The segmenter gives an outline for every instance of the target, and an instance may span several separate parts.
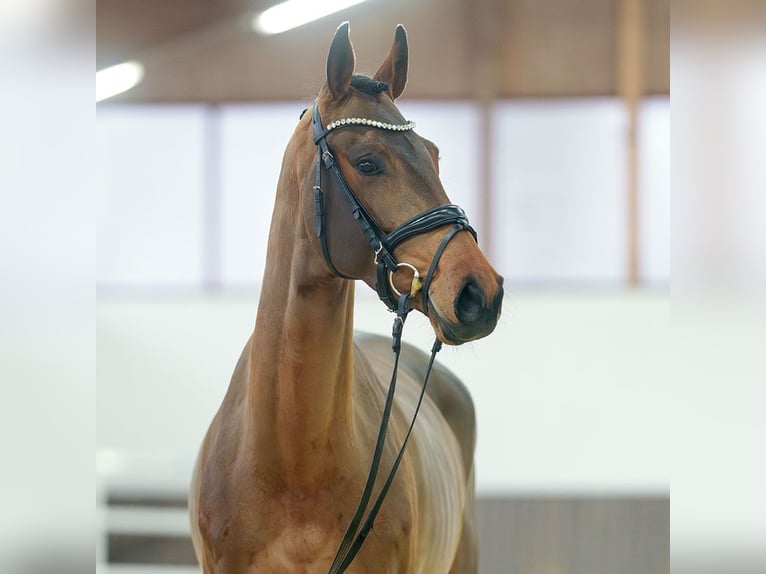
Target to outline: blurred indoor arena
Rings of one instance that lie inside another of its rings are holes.
[[[98,372],[97,449],[99,532],[97,572],[119,574],[199,572],[190,540],[186,496],[197,450],[225,392],[237,358],[254,325],[272,207],[282,155],[302,110],[310,105],[325,78],[327,48],[337,26],[348,19],[359,71],[372,74],[388,49],[395,24],[405,25],[409,40],[409,81],[398,106],[419,132],[439,146],[441,179],[451,200],[465,209],[491,262],[506,279],[502,322],[489,338],[443,351],[438,359],[461,377],[473,396],[479,421],[476,460],[481,573],[490,574],[667,574],[669,570],[670,419],[666,378],[657,374],[668,367],[670,256],[670,0],[382,0],[306,3],[327,6],[329,14],[296,26],[261,15],[274,0],[98,0],[97,7],[97,279]],[[391,318],[370,288],[357,286],[356,323],[358,329],[388,334]],[[428,350],[433,334],[426,318],[412,317],[404,339]]]

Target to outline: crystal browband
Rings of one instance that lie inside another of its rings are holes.
[[[363,125],[394,131],[406,131],[414,129],[416,125],[415,122],[408,121],[406,124],[392,124],[364,118],[344,118],[331,123],[325,128],[328,132],[334,129],[345,126],[354,125]]]

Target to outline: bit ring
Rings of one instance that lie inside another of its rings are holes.
[[[394,284],[393,278],[394,272],[398,271],[400,267],[406,267],[413,271],[413,277],[410,290],[410,295],[413,296],[421,289],[422,285],[419,272],[416,267],[408,263],[401,262],[397,264],[396,270],[393,271],[389,270],[389,274],[388,276],[390,288],[397,297],[401,297],[401,293],[397,289]]]

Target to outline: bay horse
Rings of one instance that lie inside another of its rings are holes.
[[[435,365],[425,397],[420,396],[431,367],[427,355],[407,345],[392,354],[390,338],[353,333],[354,280],[365,281],[397,315],[400,334],[409,306],[427,315],[437,338],[430,362],[441,343],[456,345],[488,335],[496,327],[503,295],[502,280],[482,253],[462,209],[449,203],[438,174],[437,146],[417,134],[395,106],[407,79],[408,51],[405,28],[397,26],[392,48],[373,77],[357,75],[347,22],[338,28],[328,54],[326,80],[309,112],[302,115],[284,155],[269,235],[267,257],[255,327],[236,366],[227,393],[203,441],[192,480],[189,505],[195,551],[204,573],[476,573],[478,560],[473,463],[475,416],[469,392],[451,372]],[[389,475],[388,494],[357,548],[355,556],[347,556],[349,523],[359,516],[359,497],[369,484],[369,499],[378,501],[386,485],[368,472],[375,455],[380,468],[400,467]],[[407,439],[411,416],[422,399],[422,409],[406,450],[398,462],[397,449]],[[394,404],[387,404],[387,387],[395,362],[399,368]],[[390,418],[382,442],[377,424],[388,405]]]

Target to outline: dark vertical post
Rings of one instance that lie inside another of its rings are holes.
[[[479,127],[479,180],[478,185],[480,216],[482,222],[481,245],[488,257],[493,258],[495,246],[493,244],[493,189],[492,174],[494,157],[492,147],[493,132],[492,113],[493,105],[498,95],[502,62],[502,43],[501,38],[504,2],[500,0],[478,0],[464,3],[468,53],[468,76],[470,80],[472,97],[479,107],[480,118]]]

